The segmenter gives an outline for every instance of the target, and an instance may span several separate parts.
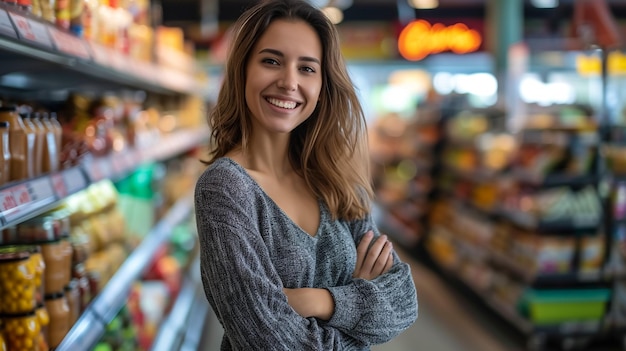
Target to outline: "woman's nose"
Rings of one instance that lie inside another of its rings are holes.
[[[296,76],[296,73],[292,72],[293,71],[289,69],[285,69],[283,73],[278,82],[278,87],[285,90],[290,91],[295,91],[297,88],[298,84]]]

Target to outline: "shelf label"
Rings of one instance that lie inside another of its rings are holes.
[[[16,28],[20,38],[25,40],[39,44],[48,47],[52,48],[53,46],[51,41],[46,30],[47,26],[41,23],[34,20],[29,19],[13,12],[9,12],[11,18]]]
[[[56,200],[49,178],[45,177],[36,179],[4,189],[0,192],[1,210],[7,225],[8,224],[17,220],[21,217],[29,213],[39,210],[52,203]]]
[[[0,33],[6,35],[16,38],[17,38],[17,33],[16,33],[10,18],[6,10],[2,9],[0,9]]]
[[[36,194],[32,194],[32,189],[28,186],[28,182],[24,184],[21,184],[12,188],[13,194],[19,208],[27,205],[37,199]]]
[[[52,186],[53,186],[54,191],[59,199],[64,198],[69,194],[68,190],[67,189],[65,181],[63,178],[62,174],[55,174],[51,175]]]
[[[90,60],[91,56],[84,41],[77,37],[69,33],[65,32],[53,27],[48,27],[48,31],[51,38],[57,50],[64,53],[80,58]]]
[[[113,173],[112,165],[107,156],[103,158],[99,158],[85,163],[85,169],[88,176],[91,182],[96,182],[106,178],[110,178]]]
[[[2,212],[4,218],[7,223],[12,219],[16,211],[18,211],[17,206],[18,208],[17,202],[14,197],[12,191],[9,189],[5,189],[0,192],[0,209]]]
[[[88,184],[87,180],[80,169],[76,167],[64,171],[60,173],[53,174],[51,177],[52,185],[55,193],[58,198],[61,199],[84,189],[87,188]]]

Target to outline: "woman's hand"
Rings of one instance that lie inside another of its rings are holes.
[[[319,288],[296,288],[294,289],[282,288],[287,297],[289,305],[300,315],[306,318],[313,317],[323,320],[329,320],[332,316],[334,312],[334,299],[328,290]]]
[[[387,272],[391,267],[393,263],[393,258],[392,251],[393,247],[392,243],[388,240],[386,235],[382,235],[376,239],[372,245],[371,243],[374,235],[372,231],[368,231],[363,237],[357,247],[357,261],[353,276],[355,278],[360,278],[368,280],[371,280]]]

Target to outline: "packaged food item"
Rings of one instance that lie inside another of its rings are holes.
[[[30,261],[34,268],[34,283],[36,288],[35,297],[36,302],[38,305],[43,303],[44,295],[44,289],[43,278],[45,270],[45,263],[43,257],[41,253],[41,248],[38,246],[32,246],[32,249],[30,257]]]
[[[10,180],[19,180],[35,176],[33,160],[34,154],[35,134],[27,130],[22,119],[19,115],[15,106],[0,106],[0,121],[9,122],[9,148],[11,156],[11,162],[10,166],[11,172]]]
[[[60,170],[60,150],[61,146],[57,136],[60,132],[48,116],[48,114],[40,114],[39,119],[45,130],[45,141],[43,144],[43,155],[44,153],[42,168],[43,172],[54,172]]]
[[[3,121],[0,124],[0,186],[1,186],[9,181],[11,173],[10,174],[11,156],[9,142],[9,122]]]
[[[48,162],[43,159],[49,156],[44,154],[44,146],[46,135],[46,129],[41,120],[34,114],[28,114],[24,116],[25,125],[31,128],[35,135],[34,167],[36,175],[42,174],[43,170],[43,163]]]
[[[29,247],[5,247],[0,250],[0,314],[15,314],[26,313],[34,310],[36,306],[35,268],[30,258]]]
[[[69,284],[65,288],[64,292],[69,308],[69,322],[71,327],[77,321],[81,313],[81,297],[77,279],[72,279]]]
[[[72,250],[71,243],[66,239],[58,239],[56,240],[40,244],[46,267],[44,281],[44,290],[46,294],[50,294],[54,293],[63,292],[64,288],[70,281],[72,258]]]
[[[50,318],[46,308],[43,302],[37,306],[35,313],[38,321],[40,325],[41,330],[36,340],[37,351],[44,351],[50,349],[46,338],[47,332],[47,328],[50,322]]]
[[[45,301],[45,307],[48,313],[50,320],[47,331],[46,338],[51,349],[57,347],[62,341],[71,327],[70,320],[70,309],[66,298],[63,292],[47,295]]]
[[[41,331],[39,322],[34,310],[28,313],[17,315],[5,315],[2,317],[4,328],[4,335],[6,338],[6,345],[9,351],[38,351],[37,347],[37,343],[40,332]]]

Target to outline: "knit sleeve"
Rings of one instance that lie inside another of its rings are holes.
[[[405,330],[416,321],[418,306],[416,291],[409,265],[400,261],[398,255],[393,252],[394,262],[391,269],[386,273],[370,281],[363,279],[352,279],[350,284],[329,288],[335,302],[335,312],[327,324],[341,330],[368,345],[385,343]],[[351,227],[357,244],[368,230],[374,230],[376,236],[381,235],[370,217],[366,220],[358,222]]]
[[[209,177],[205,174],[197,182],[195,196],[196,217],[200,246],[202,280],[207,299],[224,327],[226,342],[235,350],[351,350],[364,348],[358,341],[339,330],[328,325],[323,325],[314,318],[303,318],[291,308],[283,291],[281,280],[271,262],[268,249],[262,239],[256,216],[262,214],[255,206],[246,184],[236,178]]]

